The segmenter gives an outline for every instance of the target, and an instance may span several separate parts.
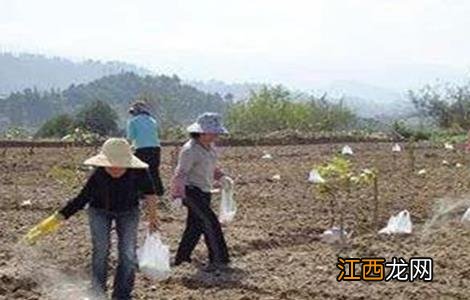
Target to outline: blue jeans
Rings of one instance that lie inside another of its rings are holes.
[[[115,213],[91,207],[88,210],[93,250],[92,251],[92,291],[99,297],[105,297],[107,289],[106,284],[107,280],[108,260],[110,249],[110,240],[111,226],[114,221],[118,239],[118,266],[114,281],[113,293],[112,298],[118,300],[124,300],[131,299],[131,295],[134,285],[137,262],[136,252],[138,225],[140,212],[138,206],[127,212],[119,213]]]

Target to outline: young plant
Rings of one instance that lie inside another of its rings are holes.
[[[48,177],[53,179],[60,184],[66,189],[68,193],[72,192],[76,187],[80,185],[81,180],[80,176],[81,176],[80,170],[78,168],[62,166],[56,165],[51,168],[47,174]]]
[[[411,173],[414,173],[415,169],[415,164],[416,160],[415,155],[415,150],[416,144],[413,138],[411,138],[409,142],[407,147],[409,159],[409,164]]]
[[[377,218],[378,206],[378,186],[376,172],[368,169],[364,170],[357,175],[354,174],[352,170],[352,165],[350,161],[343,157],[335,156],[330,162],[318,169],[320,176],[325,179],[324,182],[318,184],[319,191],[321,194],[328,195],[330,199],[331,222],[330,226],[334,225],[336,218],[336,211],[339,211],[339,223],[342,240],[344,244],[344,209],[346,206],[344,201],[338,201],[338,197],[341,192],[346,193],[346,199],[350,199],[351,193],[353,187],[358,187],[362,185],[368,185],[375,182],[375,197],[374,195],[375,207],[375,219]]]

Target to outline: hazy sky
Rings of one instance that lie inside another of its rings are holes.
[[[175,73],[188,79],[207,79],[214,78],[229,81],[275,81],[300,86],[333,80],[364,80],[375,84],[386,80],[389,75],[392,82],[400,71],[415,65],[426,67],[424,73],[466,70],[470,63],[470,0],[282,0],[195,0],[191,1],[175,0],[170,1],[150,0],[82,0],[78,1],[54,0],[0,0],[0,48],[6,50],[37,52],[80,59],[85,58],[125,61],[138,64],[161,73]]]

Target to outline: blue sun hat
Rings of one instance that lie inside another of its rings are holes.
[[[221,134],[228,134],[228,130],[223,126],[222,122],[222,118],[220,114],[216,113],[206,112],[198,117],[196,122],[189,126],[186,130],[190,133],[200,133]]]

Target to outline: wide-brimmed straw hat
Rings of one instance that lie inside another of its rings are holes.
[[[187,130],[190,133],[201,133],[222,134],[228,134],[228,130],[223,126],[222,121],[222,117],[217,113],[204,113],[198,117],[197,121],[188,127]]]
[[[113,167],[130,168],[134,168],[143,169],[148,168],[148,164],[142,161],[133,154],[130,146],[126,139],[120,138],[111,138],[106,140],[102,147],[101,152],[98,154],[88,159],[83,163],[86,165],[102,167]]]

